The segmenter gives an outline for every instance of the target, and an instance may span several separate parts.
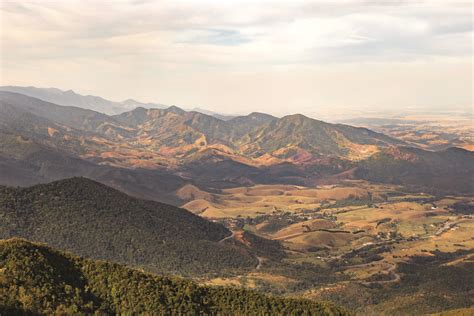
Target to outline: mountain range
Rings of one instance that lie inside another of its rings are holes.
[[[54,88],[18,87],[20,86],[1,86],[0,91],[6,91],[18,93],[60,105],[67,106],[74,106],[97,111],[108,114],[117,114],[139,107],[165,108],[165,105],[154,103],[143,103],[133,99],[129,99],[119,102],[111,101],[98,96],[88,95],[82,95],[78,94],[72,90],[65,91],[60,89]]]
[[[460,149],[449,149],[438,152],[409,147],[402,141],[367,129],[341,124],[331,124],[296,114],[279,118],[263,113],[253,113],[224,120],[199,112],[189,111],[173,106],[163,109],[139,107],[116,115],[110,115],[74,106],[63,106],[14,92],[0,91],[0,185],[28,185],[76,176],[86,176],[139,197],[177,204],[183,203],[175,193],[182,185],[193,184],[204,190],[213,190],[227,187],[268,183],[307,185],[330,183],[344,179],[363,179],[445,192],[473,192],[471,182],[474,176],[474,153]]]

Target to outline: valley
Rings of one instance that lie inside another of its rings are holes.
[[[184,207],[212,220],[223,224],[234,232],[234,242],[240,243],[247,232],[280,243],[285,254],[276,260],[267,255],[258,268],[246,274],[232,277],[211,279],[205,284],[226,285],[239,285],[276,293],[289,292],[295,295],[323,299],[328,297],[343,304],[355,283],[373,303],[355,304],[350,307],[364,314],[389,309],[388,303],[378,304],[373,289],[388,291],[408,289],[409,274],[403,273],[403,267],[411,265],[413,261],[447,256],[441,266],[465,269],[474,265],[474,240],[472,233],[474,226],[474,196],[435,196],[423,193],[417,194],[404,192],[402,187],[393,185],[379,185],[361,181],[348,181],[337,185],[310,188],[290,186],[260,186],[222,190],[220,194],[196,195],[199,199],[186,203]],[[420,313],[434,312],[430,305],[445,295],[466,296],[466,306],[472,303],[469,292],[454,289],[446,290],[418,303]],[[398,294],[401,301],[392,307],[394,312],[408,307],[402,295]],[[290,274],[290,270],[302,271],[306,272]]]
[[[1,237],[5,239],[21,237],[43,242],[63,250],[78,252],[88,258],[103,259],[123,263],[140,271],[189,277],[198,284],[215,290],[244,288],[263,293],[320,302],[329,300],[340,306],[342,312],[348,310],[365,315],[376,315],[383,311],[395,314],[414,313],[426,314],[448,309],[469,309],[472,303],[472,269],[474,265],[474,217],[474,196],[436,196],[424,193],[414,194],[397,185],[383,185],[357,180],[343,181],[336,185],[325,185],[312,188],[288,185],[262,185],[208,192],[186,184],[178,193],[181,199],[194,199],[184,205],[201,217],[168,205],[135,199],[91,180],[75,178],[22,189],[0,188]],[[37,246],[14,240],[0,242],[0,251],[22,251]],[[14,271],[9,267],[0,281],[0,292],[13,285],[6,281]],[[193,201],[213,203],[213,210],[192,209]],[[107,289],[95,288],[102,300],[108,298]],[[138,305],[123,307],[108,304],[104,309],[127,308],[135,309]],[[35,290],[28,288],[26,294],[35,297]],[[205,301],[201,301],[189,308],[200,308]],[[93,282],[98,282],[102,276],[95,276]],[[61,308],[70,308],[66,300]],[[17,254],[9,260],[20,260]],[[78,305],[86,311],[89,305]],[[80,294],[82,285],[75,284]],[[52,251],[42,247],[39,252]],[[60,285],[53,291],[63,291]],[[87,221],[93,214],[94,222]]]

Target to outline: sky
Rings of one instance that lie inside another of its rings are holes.
[[[469,1],[432,0],[384,1],[345,0],[317,1],[299,0],[285,1],[265,0],[255,1],[215,0],[187,1],[181,0],[87,1],[16,1],[0,0],[0,84],[71,89],[78,93],[97,95],[116,101],[132,98],[142,101],[182,106],[186,108],[197,107],[229,114],[239,114],[258,111],[279,115],[299,113],[322,117],[346,113],[394,111],[409,109],[438,110],[473,109],[473,3]]]

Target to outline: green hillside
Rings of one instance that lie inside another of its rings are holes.
[[[116,264],[90,260],[53,250],[45,246],[18,239],[0,240],[0,312],[8,314],[72,314],[76,315],[87,314],[136,314],[225,315],[348,315],[346,311],[327,303],[320,303],[304,300],[270,297],[248,290],[232,288],[204,287],[183,279],[163,277],[145,273]]]
[[[22,237],[34,241],[44,242],[56,248],[71,251],[83,256],[114,261],[144,268],[150,271],[191,275],[216,272],[223,273],[227,270],[253,268],[256,264],[256,259],[244,250],[231,245],[218,244],[218,241],[229,235],[229,231],[222,225],[210,222],[185,210],[165,204],[133,198],[114,189],[85,178],[73,178],[45,184],[38,185],[28,188],[18,188],[0,187],[0,217],[2,221],[0,228],[0,238]]]

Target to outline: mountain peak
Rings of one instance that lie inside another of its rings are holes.
[[[277,118],[271,115],[259,112],[253,112],[245,116],[241,116],[235,117],[228,121],[235,123],[233,124],[253,124],[258,123],[259,125],[268,123],[273,120],[277,119]]]
[[[177,114],[182,114],[186,113],[186,111],[174,105],[171,106],[165,109],[167,112],[171,112]]]
[[[133,99],[129,98],[130,99],[127,99],[121,102],[122,104],[127,105],[133,105],[139,103],[141,103]]]
[[[260,112],[253,112],[247,115],[247,117],[254,119],[274,119],[275,117],[269,114],[264,113]]]
[[[302,114],[291,114],[293,115],[288,115],[283,117],[280,121],[283,122],[297,123],[312,122],[319,122]]]
[[[142,113],[147,111],[147,109],[141,106],[139,106],[135,108],[130,112]]]

